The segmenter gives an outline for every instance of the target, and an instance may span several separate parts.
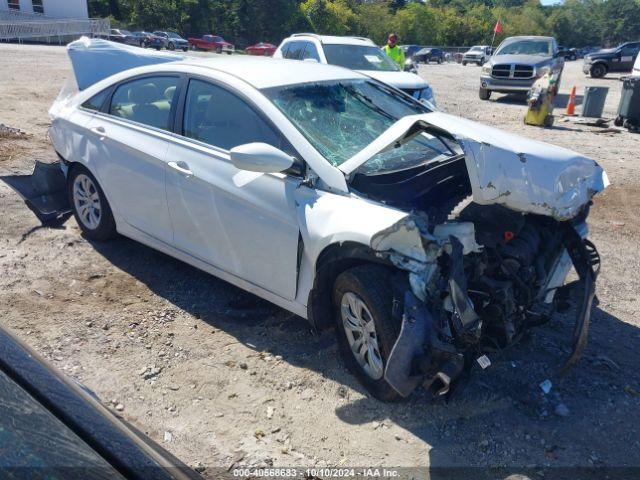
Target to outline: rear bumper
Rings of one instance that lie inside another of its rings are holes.
[[[497,79],[493,77],[483,75],[480,80],[482,88],[485,88],[492,91],[501,92],[528,92],[536,81],[536,78],[526,79]]]

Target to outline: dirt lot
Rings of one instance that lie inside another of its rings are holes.
[[[601,251],[603,267],[598,286],[599,307],[594,308],[589,347],[576,368],[563,379],[553,376],[553,370],[568,353],[570,325],[563,315],[535,331],[524,343],[491,358],[493,365],[485,371],[473,371],[468,386],[447,405],[420,392],[403,404],[387,405],[370,398],[339,361],[332,331],[313,335],[304,321],[197,270],[124,238],[108,243],[90,243],[82,237],[72,218],[60,229],[42,228],[13,191],[0,181],[0,321],[63,371],[88,386],[108,405],[190,465],[203,467],[210,478],[232,465],[333,466],[420,466],[434,478],[449,478],[443,467],[505,467],[495,477],[526,471],[537,477],[542,467],[640,467],[640,397],[639,240],[640,136],[625,131],[613,133],[556,119],[554,129],[533,128],[522,124],[525,108],[521,99],[496,94],[488,103],[478,100],[479,67],[451,64],[422,67],[420,73],[431,82],[442,110],[576,150],[601,162],[613,185],[597,198],[592,215],[592,238]],[[71,70],[63,48],[1,45],[0,56],[0,123],[24,130],[26,137],[0,136],[0,175],[29,172],[34,159],[56,159],[47,139],[47,111]],[[607,85],[610,89],[605,115],[614,115],[622,86],[617,76],[598,81],[584,78],[579,61],[566,64],[560,100],[564,105],[570,86]],[[549,377],[554,384],[546,396],[537,385]],[[566,470],[547,470],[546,478]]]

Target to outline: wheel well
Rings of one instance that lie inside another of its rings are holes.
[[[606,71],[608,72],[609,68],[607,63],[604,61],[597,61],[592,64],[592,67],[596,65],[602,66],[605,70]]]
[[[374,250],[367,246],[356,242],[345,242],[337,244],[333,244],[325,248],[319,256],[316,265],[313,287],[309,294],[308,303],[308,319],[316,330],[322,330],[333,326],[332,298],[333,292],[333,286],[338,275],[351,268],[368,263],[380,264],[390,267],[394,266],[385,259],[378,256]]]

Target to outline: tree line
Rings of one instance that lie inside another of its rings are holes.
[[[593,46],[614,46],[625,41],[640,40],[640,0],[566,0],[560,4],[544,6],[535,0],[88,0],[91,17],[110,17],[114,26],[145,30],[168,29],[187,35],[210,33],[221,35],[241,47],[261,41],[277,44],[285,37],[296,32],[314,32],[324,34],[366,36],[380,44],[385,43],[387,34],[393,30],[399,35],[401,44],[460,46],[491,43],[495,23],[500,19],[504,30],[495,37],[496,46],[504,37],[516,35],[554,35],[559,43],[570,47]]]

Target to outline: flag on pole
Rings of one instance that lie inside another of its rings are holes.
[[[501,33],[502,31],[502,26],[500,18],[499,18],[494,28],[494,33]]]

